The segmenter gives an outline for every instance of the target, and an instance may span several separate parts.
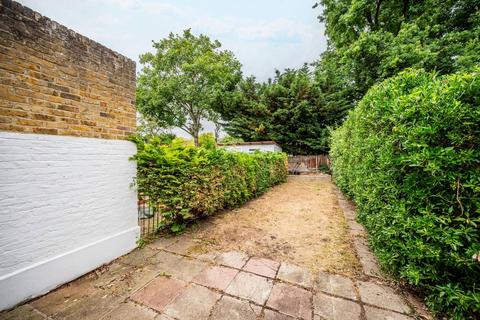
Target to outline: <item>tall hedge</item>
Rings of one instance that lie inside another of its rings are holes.
[[[444,312],[457,319],[480,318],[480,114],[480,79],[478,70],[468,74],[456,74],[440,77],[434,74],[410,70],[374,86],[350,113],[345,123],[332,134],[331,151],[334,178],[341,189],[352,197],[358,206],[359,218],[368,230],[372,246],[384,268],[401,279],[424,291],[428,305],[437,312]]]
[[[167,145],[157,142],[149,143],[137,142],[138,152],[134,158],[137,162],[137,173],[136,184],[139,194],[147,197],[152,205],[162,208],[163,226],[170,226],[173,231],[181,230],[189,220],[212,214],[220,210],[237,206],[264,193],[269,188],[286,180],[287,174],[286,155],[282,153],[262,152],[250,153],[229,152],[223,149],[186,146],[181,143],[174,143]]]

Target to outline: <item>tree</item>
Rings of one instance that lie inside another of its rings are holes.
[[[428,0],[422,1],[398,0],[323,0],[319,2],[323,10],[319,18],[326,25],[329,47],[317,63],[316,78],[323,96],[322,100],[325,105],[343,114],[360,100],[372,85],[395,75],[408,68],[419,68],[444,74],[470,70],[480,62],[480,0]]]
[[[154,53],[148,52],[140,56],[140,62],[143,66],[137,81],[137,107],[140,112],[155,120],[160,127],[165,128],[176,126],[193,136],[195,146],[199,145],[198,137],[202,126],[202,120],[214,120],[218,117],[213,109],[214,104],[228,99],[228,93],[234,89],[237,83],[241,78],[241,65],[230,51],[220,50],[221,44],[217,41],[212,41],[205,35],[194,36],[190,30],[185,30],[182,35],[175,35],[171,33],[168,37],[157,42],[153,42]]]

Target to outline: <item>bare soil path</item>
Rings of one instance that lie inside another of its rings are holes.
[[[237,250],[242,251],[252,256],[264,257],[279,261],[286,261],[309,269],[313,272],[325,271],[350,275],[358,273],[361,267],[356,257],[350,238],[347,224],[337,199],[337,191],[329,175],[306,175],[304,176],[290,176],[287,182],[275,187],[264,195],[237,209],[226,211],[198,224],[187,232],[187,236],[198,240],[199,244],[195,249],[205,252],[214,251]]]

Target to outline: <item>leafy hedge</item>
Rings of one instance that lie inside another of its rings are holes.
[[[138,152],[134,158],[137,162],[137,176],[136,183],[139,194],[147,196],[154,205],[162,208],[162,215],[164,219],[164,226],[170,226],[173,232],[182,230],[187,222],[201,216],[210,215],[222,209],[234,207],[262,194],[270,187],[286,180],[287,172],[286,155],[282,153],[260,152],[249,154],[245,153],[229,152],[219,148],[195,147],[176,142],[168,145],[162,145],[158,140],[148,144],[137,140]]]
[[[480,109],[480,78],[478,69],[469,74],[455,74],[441,77],[421,71],[406,71],[373,87],[351,112],[345,123],[332,134],[331,153],[334,179],[342,190],[353,197],[358,206],[359,218],[369,232],[371,244],[385,269],[401,279],[422,289],[426,295],[427,304],[436,312],[444,312],[457,319],[480,318]]]

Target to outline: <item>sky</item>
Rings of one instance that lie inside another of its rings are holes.
[[[316,0],[92,0],[69,1],[65,0],[16,0],[24,5],[136,61],[138,72],[141,68],[138,62],[139,55],[152,50],[152,40],[157,41],[167,36],[171,32],[180,34],[184,29],[190,28],[194,34],[202,33],[221,42],[223,49],[231,50],[242,64],[242,71],[245,76],[254,75],[260,82],[274,76],[275,69],[296,68],[302,66],[306,62],[314,62],[326,48],[327,44],[323,26],[317,19],[320,9],[311,9]]]

